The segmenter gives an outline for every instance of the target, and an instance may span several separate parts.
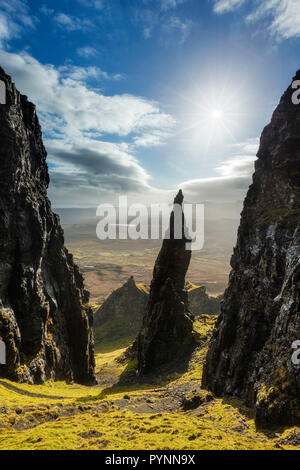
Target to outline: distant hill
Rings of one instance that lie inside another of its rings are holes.
[[[149,295],[146,287],[141,284],[136,284],[134,278],[130,277],[126,283],[118,289],[114,290],[96,312],[94,318],[95,341],[98,348],[102,351],[108,344],[120,347],[127,345],[134,340],[140,328],[145,309],[147,305]]]

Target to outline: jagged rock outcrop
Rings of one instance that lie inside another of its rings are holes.
[[[207,294],[205,286],[197,286],[187,281],[186,286],[188,293],[189,310],[196,316],[203,314],[212,315],[216,315],[220,313],[220,307],[223,296],[223,294],[220,294],[214,297]]]
[[[123,286],[113,292],[98,309],[94,316],[94,326],[96,330],[95,338],[96,342],[106,341],[110,341],[123,338],[128,338],[135,339],[140,329],[148,301],[149,294],[145,286],[136,284],[132,275]]]
[[[6,345],[6,365],[0,365],[0,375],[14,380],[41,383],[49,378],[74,380],[83,383],[90,383],[94,381],[94,355],[92,325],[92,313],[88,305],[89,294],[84,290],[82,277],[72,258],[64,246],[64,239],[58,216],[53,213],[47,195],[49,180],[45,149],[43,145],[41,130],[34,105],[17,91],[9,76],[0,67],[0,80],[5,81],[7,101],[6,105],[0,105],[0,173],[1,177],[0,194],[0,336]]]
[[[191,251],[187,249],[186,244],[188,240],[184,233],[184,216],[181,209],[182,226],[181,238],[176,239],[174,235],[174,210],[171,214],[170,221],[169,238],[164,239],[160,252],[155,263],[151,285],[149,301],[141,330],[137,339],[138,369],[139,374],[146,373],[159,366],[170,361],[183,354],[193,341],[193,323],[192,316],[188,310],[187,292],[184,288],[185,284],[185,277],[191,258]],[[180,190],[174,200],[174,204],[182,207],[183,196]]]
[[[299,302],[300,286],[300,105],[292,104],[292,94],[296,91],[288,87],[272,117],[271,123],[265,128],[262,134],[252,183],[245,200],[238,235],[238,241],[231,261],[232,269],[228,288],[225,293],[220,315],[210,344],[203,376],[203,386],[208,387],[218,395],[225,394],[233,394],[245,398],[248,405],[252,406],[257,424],[264,426],[279,424],[295,424],[300,422],[300,365],[291,360],[293,352],[292,343],[300,339],[300,306]],[[295,78],[300,79],[300,70]]]
[[[136,284],[132,275],[123,286],[113,291],[96,312],[94,316],[95,345],[120,340],[128,342],[136,338],[141,328],[144,316],[149,300],[149,291],[144,284]],[[222,294],[215,297],[208,296],[205,286],[197,286],[187,281],[185,288],[187,292],[188,296],[189,311],[194,315],[209,314],[219,314]]]

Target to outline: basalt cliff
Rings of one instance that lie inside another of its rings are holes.
[[[90,383],[94,381],[94,352],[92,328],[92,313],[88,305],[89,294],[84,290],[82,277],[70,254],[64,246],[64,237],[58,216],[53,213],[47,195],[49,180],[45,149],[43,145],[41,130],[34,105],[17,91],[9,76],[0,67],[0,80],[4,82],[6,87],[6,104],[0,105],[0,173],[1,177],[0,194],[0,337],[6,346],[6,365],[0,365],[0,376],[20,381],[34,383],[42,383],[48,378],[74,380],[81,383]]]
[[[139,374],[147,373],[161,365],[169,362],[183,354],[193,341],[193,320],[188,308],[187,292],[185,288],[185,278],[191,258],[191,251],[187,247],[188,240],[185,233],[185,223],[182,208],[183,196],[180,190],[174,200],[174,209],[171,213],[170,226],[154,266],[153,277],[151,284],[149,301],[143,321],[142,327],[137,340],[138,364],[138,370]],[[175,208],[181,207],[180,214],[182,218],[181,229],[181,237],[177,238],[176,224]]]
[[[262,132],[252,184],[245,200],[235,249],[231,260],[232,270],[219,317],[210,345],[203,374],[203,386],[208,387],[218,395],[228,394],[243,397],[252,408],[258,425],[300,424],[300,364],[294,349],[300,339],[300,152],[300,105],[293,104],[292,97],[295,90],[290,86],[283,96],[272,117],[271,123]],[[300,80],[300,70],[294,79]]]

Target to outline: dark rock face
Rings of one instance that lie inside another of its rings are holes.
[[[184,289],[185,283],[185,277],[191,258],[191,251],[186,249],[187,240],[184,234],[184,217],[182,212],[182,230],[181,239],[176,239],[174,235],[174,210],[171,214],[169,239],[165,238],[155,264],[153,274],[150,291],[150,296],[146,314],[144,318],[142,327],[137,340],[138,362],[138,370],[140,374],[146,373],[163,364],[169,362],[182,353],[193,341],[193,321],[188,309],[187,293]],[[182,206],[183,196],[180,190],[173,203]]]
[[[273,115],[271,122],[263,131],[253,181],[245,200],[238,235],[238,241],[231,261],[232,269],[228,288],[225,293],[220,315],[210,345],[204,369],[203,384],[218,394],[234,394],[245,398],[247,403],[253,407],[257,424],[267,426],[278,424],[291,424],[300,422],[300,367],[291,360],[293,352],[292,346],[293,342],[300,339],[300,306],[299,302],[300,286],[300,105],[296,106],[292,102],[292,94],[294,90],[290,87],[285,93]],[[295,78],[300,79],[300,70]]]
[[[46,152],[42,142],[42,136],[34,105],[17,91],[9,76],[0,68],[0,79],[5,82],[7,93],[7,105],[0,105],[0,173],[1,177],[0,194],[0,337],[6,343],[7,355],[6,366],[0,366],[0,375],[14,380],[41,383],[49,378],[74,380],[83,383],[94,382],[94,356],[92,326],[92,313],[88,305],[88,294],[84,289],[82,277],[72,258],[64,246],[64,239],[58,216],[53,213],[47,195],[49,180],[46,158]]]
[[[186,284],[186,288],[188,292],[189,309],[195,316],[203,314],[211,315],[215,315],[220,313],[220,307],[223,296],[223,294],[220,294],[215,297],[211,296],[207,294],[205,286],[196,286],[188,282]]]
[[[105,334],[105,340],[119,339],[123,337],[127,337],[136,338],[141,326],[143,317],[147,306],[149,295],[147,289],[142,285],[137,285],[132,276],[123,286],[113,292],[105,301],[97,311],[94,316],[94,326],[100,330],[95,336],[96,342],[101,340]]]

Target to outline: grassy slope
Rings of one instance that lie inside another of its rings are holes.
[[[0,449],[159,449],[274,449],[279,437],[274,431],[267,433],[257,432],[248,411],[238,399],[216,399],[191,411],[180,409],[170,412],[165,411],[157,412],[136,412],[121,404],[125,392],[137,401],[143,402],[145,397],[153,396],[167,387],[178,387],[193,383],[199,384],[201,377],[203,360],[207,343],[214,321],[212,317],[203,316],[197,320],[195,327],[199,334],[202,347],[198,347],[191,359],[187,371],[182,374],[175,373],[158,378],[156,383],[143,383],[119,386],[103,385],[99,387],[86,387],[75,384],[70,385],[60,382],[36,386],[4,382],[17,388],[24,393],[32,393],[47,396],[46,398],[21,395],[0,385]],[[115,361],[124,350],[120,349],[97,355],[97,369],[101,376],[116,380],[129,365]],[[291,430],[275,430],[286,437]],[[160,398],[153,398],[154,409]],[[294,447],[282,445],[286,449]]]

